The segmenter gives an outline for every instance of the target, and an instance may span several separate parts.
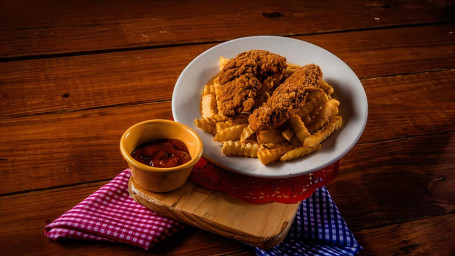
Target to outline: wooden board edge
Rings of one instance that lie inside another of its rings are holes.
[[[291,219],[287,222],[283,224],[279,231],[278,231],[273,235],[265,237],[266,236],[256,236],[253,234],[234,232],[230,227],[224,226],[219,226],[217,227],[213,225],[206,219],[200,216],[195,216],[190,213],[177,209],[173,207],[169,207],[161,203],[160,200],[157,200],[148,196],[135,187],[136,184],[130,179],[128,186],[128,191],[131,197],[137,202],[145,207],[162,215],[184,223],[228,238],[237,240],[243,243],[263,249],[267,249],[275,247],[277,245],[285,238],[291,227],[297,212],[300,203],[296,204],[296,209]]]

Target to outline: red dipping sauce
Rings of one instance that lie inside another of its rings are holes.
[[[175,167],[183,164],[191,160],[191,156],[185,143],[177,139],[165,139],[147,143],[145,143],[139,146],[132,152],[131,156],[136,160],[146,165],[153,166],[151,167],[166,168]]]

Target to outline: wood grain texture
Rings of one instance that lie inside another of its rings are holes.
[[[91,55],[83,56],[0,63],[0,98],[0,109],[1,116],[20,116],[61,111],[67,111],[128,104],[139,104],[144,102],[163,101],[170,100],[175,82],[185,66],[203,50],[198,47],[193,47],[186,50],[178,50],[171,52],[167,49],[161,49],[120,53]],[[19,86],[23,90],[16,90]]]
[[[397,238],[391,234],[395,231],[386,227],[395,227],[407,232],[406,224],[400,229],[401,223],[413,221],[417,227],[420,222],[427,223],[428,218],[453,214],[455,208],[453,189],[454,183],[450,175],[455,166],[453,162],[455,145],[453,133],[435,138],[431,136],[422,136],[392,144],[390,142],[370,143],[357,146],[350,154],[358,157],[348,157],[342,163],[340,176],[329,186],[329,190],[341,213],[356,236],[359,236],[366,251],[377,251],[378,232],[388,231],[378,237],[383,241],[393,241],[398,244]],[[47,253],[56,253],[62,250],[69,250],[74,254],[81,253],[88,249],[103,253],[120,250],[114,254],[134,252],[141,253],[140,249],[134,247],[92,242],[84,243],[68,241],[61,244],[48,241],[42,234],[43,227],[102,186],[105,182],[94,183],[5,196],[0,201],[0,223],[4,232],[0,233],[4,248],[14,249],[20,241],[33,241],[28,247],[16,248],[17,252],[25,254],[34,250],[41,251],[45,249]],[[194,253],[202,253],[206,250],[216,252],[216,247],[220,246],[220,251],[227,252],[231,251],[228,247],[234,245],[234,252],[244,247],[229,240],[215,239],[216,243],[199,244],[202,240],[196,240],[197,244],[188,244],[189,234],[184,234],[172,240],[171,245],[165,243],[156,249],[177,253],[182,251]],[[428,149],[413,158],[409,156],[415,147],[428,144],[431,140],[441,152]],[[437,243],[440,239],[448,239],[449,233],[442,232],[443,237],[431,239]],[[198,235],[210,240],[214,239],[210,235],[203,233]],[[380,248],[380,250],[393,251],[399,249],[395,246],[390,248]],[[429,248],[438,244],[426,243]],[[387,239],[387,233],[392,235]],[[419,240],[419,235],[413,238]],[[413,233],[408,232],[408,237]],[[447,138],[451,138],[446,144]]]
[[[180,188],[169,193],[156,193],[148,191],[137,184],[134,179],[130,179],[129,186],[129,193],[140,204],[154,211],[176,220],[229,238],[238,240],[244,243],[264,249],[272,248],[279,244],[287,234],[292,224],[300,203],[292,204],[275,203],[257,204],[248,204],[241,200],[223,193],[203,188],[192,182],[188,181]]]
[[[455,230],[455,215],[452,214],[420,220],[407,222],[401,224],[391,225],[369,230],[364,230],[357,233],[356,237],[365,248],[360,255],[433,255],[437,256],[454,255],[455,251],[453,243],[453,230]]]
[[[421,136],[410,139],[369,143],[356,146],[341,162],[341,173],[329,187],[331,194],[349,225],[355,230],[396,223],[421,217],[435,216],[452,212],[455,206],[453,190],[454,182],[450,174],[455,167],[453,162],[455,150],[455,142],[453,132],[430,136]],[[121,169],[113,170],[111,175],[115,176]],[[431,143],[432,148],[424,148]],[[414,150],[419,147],[419,154]]]
[[[452,100],[455,95],[455,88],[453,84],[455,80],[455,69],[439,72],[428,72],[424,73],[377,78],[362,81],[368,98],[369,115],[365,130],[360,142],[368,142],[380,140],[388,140],[419,135],[454,131],[455,119],[455,102]]]
[[[340,173],[333,183],[327,186],[341,213],[353,230],[357,230],[399,223],[417,218],[430,217],[453,213],[455,209],[455,181],[452,174],[455,167],[455,137],[453,132],[429,135],[397,140],[388,140],[380,142],[359,144],[340,161]]]
[[[165,240],[149,251],[131,245],[116,243],[91,241],[67,240],[56,242],[50,240],[43,235],[44,226],[48,224],[56,218],[91,194],[107,182],[94,183],[54,189],[7,196],[3,196],[0,200],[0,225],[2,229],[0,236],[2,243],[1,249],[5,252],[14,252],[14,255],[59,255],[63,252],[68,255],[151,255],[197,255],[216,254],[222,252],[233,255],[243,252],[252,252],[251,248],[236,241],[229,239],[204,231],[189,227]]]
[[[33,116],[22,118],[9,119],[0,121],[0,135],[1,147],[0,151],[1,159],[0,164],[3,169],[3,180],[4,184],[0,189],[0,194],[27,190],[66,185],[71,180],[76,183],[110,179],[128,166],[121,156],[119,146],[121,136],[127,128],[141,121],[160,118],[165,119],[172,117],[170,102],[163,103],[126,106],[111,108],[105,108],[59,114]]]
[[[392,1],[386,0],[372,1],[238,1],[212,2],[200,0],[192,1],[110,1],[0,0],[0,247],[3,255],[255,255],[254,249],[237,241],[189,226],[148,251],[126,244],[72,240],[53,242],[43,236],[43,227],[85,198],[127,167],[117,148],[121,134],[130,125],[147,119],[171,117],[172,88],[179,74],[192,59],[207,49],[225,40],[252,35],[279,35],[297,38],[325,48],[344,60],[361,79],[368,97],[370,114],[365,131],[358,144],[341,161],[340,174],[328,188],[341,213],[363,248],[360,255],[455,255],[454,225],[455,201],[453,172],[455,155],[455,105],[455,75],[455,6],[453,1]]]
[[[0,194],[100,180],[113,178],[117,172],[126,166],[119,152],[119,140],[123,132],[130,126],[140,121],[157,118],[168,118],[172,116],[170,102],[126,105],[72,112],[30,116],[0,120],[0,168],[4,169],[3,178],[5,185],[0,188]],[[364,84],[369,100],[369,120],[360,142],[363,143],[397,138],[453,131],[455,114],[455,104],[452,99],[455,92],[453,85],[455,70],[388,77],[367,80]]]
[[[184,47],[164,48],[57,58],[4,62],[0,62],[0,118],[21,116],[60,111],[72,111],[91,108],[167,100],[171,99],[173,87],[179,75],[190,61],[215,44],[204,44]],[[455,68],[455,35],[449,33],[455,29],[450,25],[417,27],[355,32],[305,36],[296,38],[313,43],[329,50],[346,62],[357,74],[362,79]]]
[[[261,34],[290,35],[352,30],[392,26],[447,22],[453,21],[453,3],[449,1],[430,2],[418,1],[389,1],[375,2],[353,1],[319,1],[315,2],[289,1],[263,1],[259,3],[247,1],[227,1],[223,2],[201,1],[141,1],[127,2],[118,0],[114,1],[76,1],[63,4],[50,0],[37,2],[26,0],[20,1],[2,1],[1,5],[3,10],[0,16],[0,57],[5,57],[91,51],[126,48],[171,45],[224,40],[245,36]]]

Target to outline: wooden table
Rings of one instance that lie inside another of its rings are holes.
[[[285,1],[149,1],[57,1],[53,0],[33,1],[0,1],[0,254],[5,255],[103,255],[147,255],[151,254],[198,255],[209,254],[249,255],[255,252],[242,243],[190,227],[148,251],[126,244],[69,240],[62,242],[51,241],[43,236],[43,227],[108,182],[127,166],[119,152],[119,139],[125,129],[142,120],[171,117],[171,98],[174,85],[180,73],[191,60],[210,47],[230,39],[253,35],[278,35],[300,39],[321,46],[343,59],[362,80],[369,102],[369,119],[363,135],[357,145],[341,160],[341,173],[328,188],[340,211],[364,249],[360,255],[453,255],[455,251],[455,35],[455,7],[453,1]]]

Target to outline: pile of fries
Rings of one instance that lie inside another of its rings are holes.
[[[299,113],[295,113],[281,126],[271,129],[257,132],[253,132],[248,123],[248,113],[242,113],[234,118],[230,118],[221,114],[219,106],[220,85],[216,81],[216,77],[204,86],[201,102],[201,118],[195,120],[195,125],[206,132],[214,134],[214,140],[222,143],[222,151],[225,155],[257,158],[265,165],[278,161],[287,161],[303,157],[321,148],[321,143],[342,126],[342,117],[337,115],[340,102],[333,97],[334,90],[330,85],[323,81],[319,84],[319,90],[314,90],[308,94],[304,107]],[[289,64],[284,73],[288,76],[301,66]],[[221,57],[219,63],[221,71],[228,59]]]

